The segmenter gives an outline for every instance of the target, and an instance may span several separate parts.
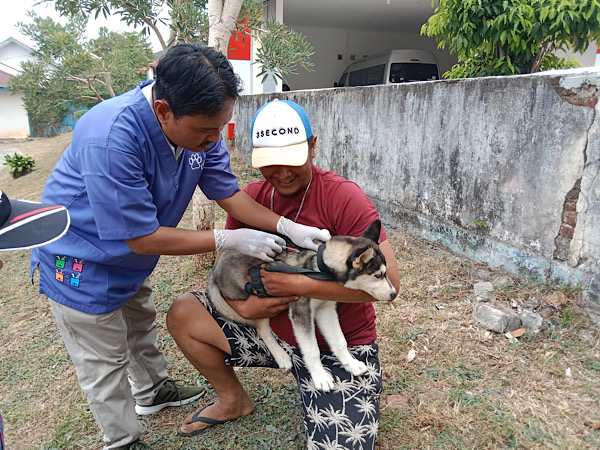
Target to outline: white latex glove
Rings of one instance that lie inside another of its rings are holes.
[[[282,238],[273,234],[246,228],[242,228],[234,230],[214,230],[216,250],[231,249],[247,255],[261,259],[265,261],[272,262],[275,255],[283,250],[281,246],[285,244],[285,240]]]
[[[277,232],[290,238],[297,246],[317,251],[318,245],[313,240],[318,240],[326,243],[331,237],[330,232],[325,229],[321,229],[298,224],[282,216],[277,223]]]

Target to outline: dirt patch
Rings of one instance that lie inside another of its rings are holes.
[[[13,140],[0,139],[0,147],[7,147],[16,149],[21,155],[32,157],[35,161],[35,165],[32,172],[19,178],[15,179],[9,174],[8,167],[4,165],[0,165],[0,188],[4,190],[10,198],[39,201],[43,187],[50,174],[64,151],[71,142],[72,132],[49,138],[33,138]]]

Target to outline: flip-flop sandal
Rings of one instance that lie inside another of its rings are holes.
[[[201,412],[215,403],[213,402],[193,414],[191,421],[191,423],[199,422],[211,425],[205,428],[188,433],[183,432],[180,425],[177,435],[183,437],[190,437],[199,435],[211,428],[215,425],[223,424],[229,421],[223,421],[206,417],[198,416]]]

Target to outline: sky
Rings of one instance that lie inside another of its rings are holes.
[[[49,17],[63,24],[67,22],[54,10],[52,3],[46,3],[34,6],[39,0],[10,0],[10,5],[2,7],[2,14],[0,14],[0,43],[12,36],[30,47],[34,43],[28,38],[19,32],[17,26],[17,22],[30,22],[26,12],[34,10],[39,17]],[[135,30],[119,20],[119,16],[110,16],[106,20],[101,14],[97,20],[90,18],[88,23],[87,34],[88,39],[97,37],[99,28],[105,25],[109,30],[119,32]],[[148,39],[154,52],[161,50],[159,42],[152,34]],[[168,37],[167,27],[162,26],[161,32]],[[142,31],[139,27],[137,31]],[[8,3],[9,0],[3,0]]]

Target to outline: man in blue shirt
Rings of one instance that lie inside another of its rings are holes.
[[[156,82],[149,81],[122,95],[97,105],[82,117],[75,128],[72,141],[49,178],[42,197],[44,201],[67,206],[71,217],[71,228],[61,240],[32,252],[32,271],[40,269],[40,291],[51,299],[52,310],[92,412],[104,435],[105,449],[126,448],[151,448],[140,440],[142,429],[135,414],[150,414],[169,406],[178,406],[196,400],[204,393],[204,389],[177,385],[167,377],[165,357],[158,349],[152,292],[148,278],[161,255],[188,255],[230,248],[267,260],[281,250],[282,238],[252,229],[201,231],[176,228],[197,186],[231,215],[255,228],[276,231],[289,237],[299,246],[317,248],[312,239],[328,240],[328,231],[297,224],[268,210],[241,191],[231,170],[228,152],[220,133],[230,120],[241,83],[225,57],[212,49],[195,44],[182,44],[172,48],[157,65]]]

